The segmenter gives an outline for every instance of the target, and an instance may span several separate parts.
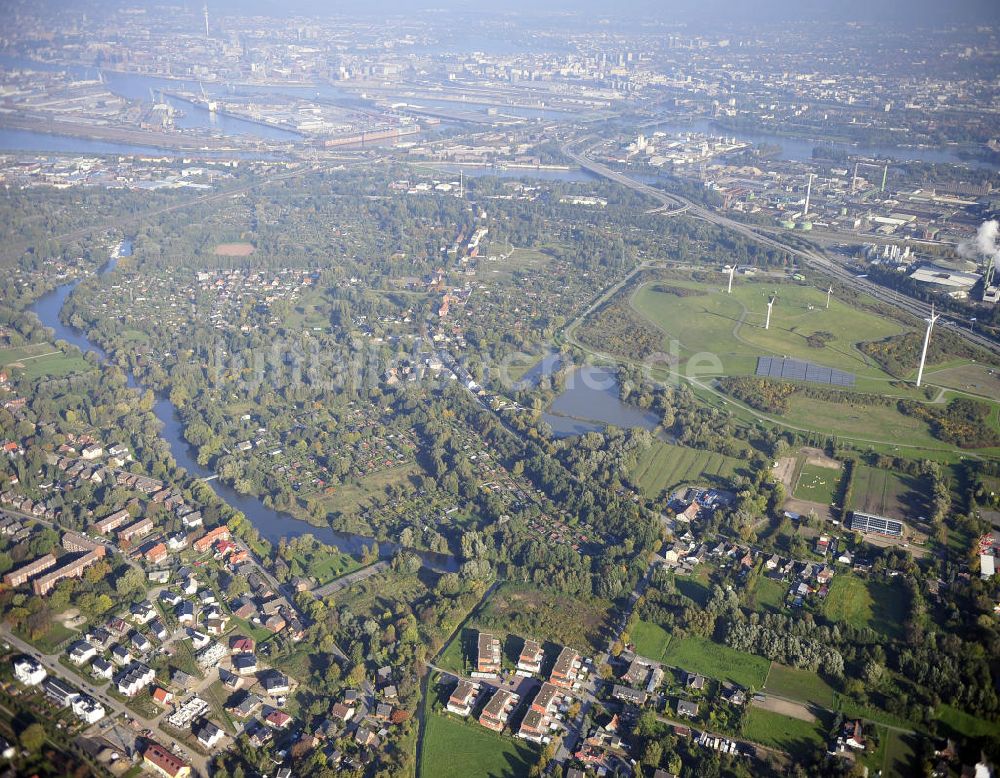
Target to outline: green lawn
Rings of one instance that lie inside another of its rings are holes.
[[[350,555],[333,550],[332,552],[318,553],[311,559],[305,571],[306,576],[316,579],[318,585],[322,585],[361,568],[361,563]]]
[[[745,716],[742,733],[748,739],[760,744],[788,752],[794,756],[802,756],[814,754],[816,749],[824,744],[826,734],[821,723],[817,722],[812,723],[768,711],[755,707],[750,707]]]
[[[807,463],[802,466],[794,494],[795,498],[825,505],[829,505],[835,501],[837,491],[843,472],[839,469],[823,467]]]
[[[767,678],[765,689],[771,694],[805,703],[812,703],[828,709],[833,709],[835,702],[835,692],[817,673],[802,669],[794,668],[772,662]]]
[[[445,714],[428,711],[420,757],[420,774],[429,778],[501,778],[527,775],[530,768],[539,759],[537,750],[524,741],[494,733],[470,721],[459,721]]]
[[[914,761],[916,757],[917,738],[913,735],[906,735],[889,729],[882,735],[885,753],[884,762],[884,774],[890,776],[910,776],[914,774]]]
[[[919,419],[901,414],[895,406],[851,406],[846,404],[793,395],[789,400],[789,410],[781,418],[793,425],[820,432],[833,431],[836,435],[862,440],[873,440],[925,447],[932,449],[949,449],[953,447],[933,437],[927,424]]]
[[[462,628],[440,654],[434,664],[442,669],[464,675],[473,669],[466,660],[471,656],[479,630],[467,626]]]
[[[55,652],[58,647],[63,643],[78,634],[77,632],[64,626],[60,621],[52,621],[45,633],[33,640],[24,632],[19,629],[15,629],[14,632],[18,637],[29,642],[44,653],[49,654]]]
[[[60,351],[53,344],[43,343],[17,348],[0,350],[0,365],[29,379],[35,379],[45,377],[59,377],[95,369],[74,349],[69,352]]]
[[[789,356],[865,375],[883,378],[888,376],[855,347],[856,343],[884,338],[905,331],[899,323],[833,299],[827,311],[825,290],[770,279],[760,282],[736,279],[731,296],[725,293],[722,276],[718,282],[702,284],[687,280],[656,281],[643,285],[632,298],[633,308],[665,332],[665,342],[674,339],[680,342],[682,356],[704,351],[718,355],[727,373],[752,371],[755,365],[751,358],[763,355]],[[690,289],[703,293],[685,297],[655,290],[660,283]],[[767,296],[776,291],[778,296],[768,331],[763,328],[767,307]],[[807,339],[815,333],[830,333],[833,337],[821,348],[810,347]]]
[[[761,576],[758,580],[754,593],[757,610],[765,609],[774,612],[780,612],[784,610],[784,602],[789,588],[786,583]]]
[[[647,658],[659,661],[663,656],[671,635],[657,624],[640,620],[636,624],[630,634],[636,653]]]
[[[708,451],[703,451],[665,443],[661,441],[655,441],[650,447],[640,455],[631,473],[632,479],[645,496],[655,499],[661,496],[665,490],[670,491],[684,484],[703,483],[709,482],[713,484],[726,483],[734,476],[742,463],[739,459]]]
[[[722,680],[727,680],[745,687],[761,688],[766,680],[770,662],[764,658],[738,651],[704,638],[691,636],[683,638],[671,638],[663,654],[663,660],[666,664]]]
[[[950,705],[941,705],[938,710],[937,715],[938,720],[948,729],[963,736],[972,738],[989,736],[996,737],[1000,736],[1000,722],[994,722],[974,716]]]
[[[866,581],[845,573],[834,578],[824,605],[824,613],[831,621],[847,623],[857,628],[870,627],[890,637],[899,637],[906,612],[905,593],[901,583],[885,583],[877,581]]]

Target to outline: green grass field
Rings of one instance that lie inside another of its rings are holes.
[[[918,744],[917,737],[913,735],[907,735],[888,729],[882,736],[882,740],[885,753],[884,760],[884,774],[888,776],[897,776],[901,778],[915,774],[915,769],[916,748]]]
[[[663,660],[666,664],[722,680],[727,680],[745,687],[761,688],[765,681],[770,663],[764,658],[734,650],[705,638],[689,636],[684,638],[671,638],[663,654]]]
[[[853,507],[859,510],[904,520],[920,515],[913,510],[926,499],[921,482],[918,478],[863,465],[856,465],[854,473],[853,498]]]
[[[793,395],[789,400],[789,411],[781,417],[790,424],[814,431],[834,431],[837,435],[862,440],[894,441],[895,445],[920,446],[932,449],[947,449],[952,448],[931,435],[928,425],[919,419],[901,414],[895,406],[874,406],[854,407],[840,403]]]
[[[807,463],[802,466],[797,484],[793,494],[795,498],[827,505],[834,502],[842,474],[840,469],[829,468]]]
[[[650,448],[642,452],[630,476],[644,495],[652,499],[659,498],[665,490],[670,491],[685,484],[727,481],[735,475],[742,464],[740,460],[717,453],[668,444],[661,441],[654,441]]]
[[[52,344],[43,343],[17,348],[0,350],[0,366],[25,377],[30,380],[46,377],[61,377],[94,369],[76,350],[67,353],[59,350]]]
[[[629,634],[637,654],[658,661],[662,658],[671,637],[663,628],[656,624],[640,620]]]
[[[756,601],[757,610],[765,609],[774,612],[780,612],[784,610],[784,603],[789,587],[784,583],[761,576],[758,580],[754,593],[754,597]]]
[[[750,707],[745,717],[742,732],[745,737],[760,744],[788,752],[794,756],[811,754],[824,743],[825,733],[820,722],[811,723],[754,707]]]
[[[806,703],[812,703],[828,709],[833,709],[835,702],[835,692],[818,674],[807,670],[789,667],[772,661],[765,685],[767,692],[781,697]]]
[[[455,720],[447,715],[428,711],[420,757],[420,774],[435,778],[501,778],[527,775],[530,768],[537,760],[539,752],[525,741],[499,735],[473,723]]]
[[[693,281],[675,280],[645,284],[635,294],[631,302],[636,310],[665,332],[665,341],[675,339],[680,342],[682,355],[708,351],[719,356],[726,372],[731,374],[741,367],[744,373],[755,366],[752,359],[763,354],[793,357],[870,376],[885,378],[886,374],[855,347],[856,343],[887,337],[905,331],[899,323],[833,300],[829,310],[825,309],[826,293],[820,289],[768,279],[765,283],[738,279],[730,296],[726,294],[721,284],[699,284]],[[702,291],[707,294],[684,297],[655,291],[658,283]],[[834,336],[821,348],[811,348],[806,339],[815,332],[828,332]],[[763,329],[768,294],[778,293],[769,330]]]
[[[857,628],[870,627],[890,637],[900,636],[902,623],[906,616],[905,594],[901,584],[866,581],[851,575],[838,575],[833,580],[824,607],[824,613],[831,621],[847,623]]]
[[[960,735],[971,738],[991,736],[995,737],[1000,736],[1000,722],[987,720],[976,717],[950,705],[941,705],[937,712],[937,718],[946,728]]]

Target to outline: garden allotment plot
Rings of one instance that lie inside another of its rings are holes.
[[[897,322],[845,304],[834,298],[826,310],[826,292],[815,288],[791,283],[737,279],[730,296],[720,284],[704,283],[686,279],[647,282],[637,290],[632,299],[633,308],[664,331],[664,350],[668,351],[672,340],[678,341],[682,365],[694,355],[703,352],[717,355],[727,375],[754,375],[757,370],[759,356],[771,356],[797,360],[863,377],[887,379],[891,378],[856,348],[856,344],[899,334],[907,329]],[[763,328],[769,295],[777,292],[769,330]]]

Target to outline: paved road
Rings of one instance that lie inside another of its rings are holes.
[[[128,708],[121,702],[112,698],[102,690],[96,688],[82,677],[71,672],[58,661],[60,654],[45,654],[25,641],[14,635],[6,625],[0,625],[0,634],[5,641],[18,650],[40,661],[50,675],[59,677],[97,700],[110,712],[109,716],[128,716],[140,722],[139,729],[148,728],[153,731],[153,737],[163,745],[169,746],[177,736],[161,729],[158,720],[161,714],[153,719],[148,719]],[[188,749],[189,761],[194,769],[203,775],[208,775],[207,769],[208,759]]]
[[[660,202],[664,214],[669,216],[687,214],[737,233],[768,247],[788,253],[823,271],[845,286],[890,304],[922,319],[929,313],[927,305],[906,295],[857,276],[820,252],[791,245],[781,240],[785,233],[777,228],[752,226],[736,221],[688,200],[682,196],[664,192],[591,160],[583,153],[574,152],[572,146],[582,141],[578,140],[564,144],[562,152],[588,170],[646,195]],[[962,328],[952,321],[943,321],[939,326],[948,328],[952,333],[1000,356],[1000,345],[986,337]]]
[[[317,597],[323,598],[385,570],[391,565],[386,559],[373,564],[339,578],[325,585],[312,590],[312,594]]]

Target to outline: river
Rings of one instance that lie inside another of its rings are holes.
[[[282,538],[293,538],[309,534],[323,542],[358,557],[365,547],[370,547],[375,540],[361,535],[337,531],[327,526],[314,526],[291,515],[268,507],[258,498],[240,493],[216,478],[207,483],[219,498],[244,515],[257,529],[262,537],[275,544]],[[39,298],[29,309],[37,315],[42,324],[55,332],[55,337],[77,346],[83,353],[92,352],[103,362],[109,362],[109,356],[99,345],[91,341],[80,331],[61,322],[60,313],[66,301],[80,281],[76,280],[59,286]],[[183,437],[182,423],[176,408],[167,397],[157,394],[153,409],[155,415],[162,425],[161,436],[168,444],[172,455],[178,464],[196,477],[207,478],[214,474],[197,462],[196,453]],[[415,550],[426,566],[436,571],[455,572],[459,566],[458,560],[451,555]],[[377,540],[382,557],[389,558],[401,548],[398,544]],[[112,257],[99,272],[100,276],[114,271],[118,259]],[[130,371],[127,375],[128,386],[140,391],[144,390]],[[131,244],[127,240],[121,247],[120,256],[130,256]]]

